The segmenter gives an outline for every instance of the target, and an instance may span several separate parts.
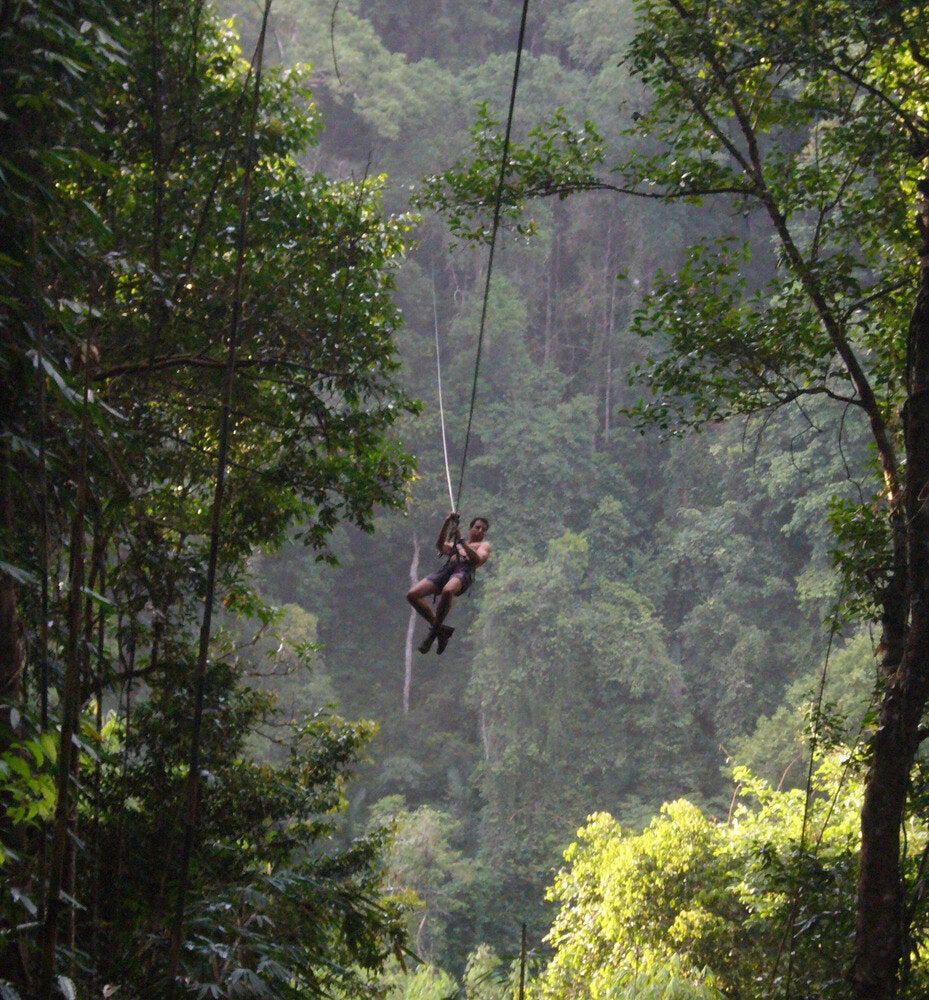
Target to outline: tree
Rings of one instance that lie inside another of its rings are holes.
[[[345,787],[376,730],[374,723],[353,723],[321,712],[292,721],[274,710],[273,698],[242,683],[243,667],[220,663],[207,676],[203,757],[207,774],[201,793],[198,850],[191,880],[189,930],[181,971],[188,986],[228,997],[245,985],[262,996],[314,997],[342,990],[352,997],[377,994],[370,976],[403,941],[403,904],[382,889],[383,831],[348,842],[341,837],[339,817],[345,806]],[[77,896],[92,903],[78,917],[78,941],[93,943],[93,982],[124,985],[133,995],[151,995],[147,982],[162,991],[166,932],[173,918],[178,814],[183,813],[189,738],[187,691],[179,684],[157,688],[130,721],[113,719],[104,732],[99,794],[94,805],[94,862],[83,867]],[[247,747],[256,730],[273,731],[281,761],[272,766]],[[181,682],[187,665],[178,663],[170,673]],[[93,885],[110,872],[107,888]]]
[[[539,983],[537,995],[548,998],[652,995],[648,988],[677,979],[682,996],[726,996],[779,997],[787,995],[846,996],[844,968],[849,958],[857,842],[858,789],[848,779],[848,759],[844,755],[820,759],[810,797],[804,790],[776,791],[743,769],[738,772],[738,798],[726,823],[716,823],[685,799],[667,804],[640,835],[623,829],[607,814],[592,815],[569,850],[549,894],[561,907],[548,937],[555,954]]]
[[[191,764],[198,655],[192,638],[202,627],[206,689],[211,671],[231,671],[234,654],[208,628],[214,601],[230,615],[264,613],[250,583],[248,556],[296,533],[323,559],[328,537],[340,520],[370,530],[375,508],[400,506],[413,464],[390,431],[398,417],[417,408],[396,383],[392,266],[402,250],[408,220],[383,215],[377,178],[338,183],[305,172],[296,162],[319,129],[300,72],[261,74],[243,58],[234,34],[204,5],[159,0],[147,6],[49,1],[0,7],[3,137],[0,218],[7,241],[0,264],[3,386],[2,539],[3,697],[14,703],[27,693],[2,730],[2,751],[34,757],[42,782],[4,757],[4,799],[42,788],[49,756],[40,740],[56,732],[58,774],[54,841],[46,858],[34,804],[6,813],[3,844],[22,838],[4,872],[15,892],[3,902],[22,938],[3,940],[2,974],[23,991],[48,996],[55,976],[81,952],[99,970],[107,963],[100,925],[82,926],[74,900],[87,890],[99,915],[101,884],[86,877],[100,839],[81,848],[75,830],[92,814],[101,823],[101,767],[90,750],[103,731],[102,699],[115,695],[134,759],[106,780],[137,767],[166,797],[146,807],[154,818],[137,847],[164,860],[155,885],[106,899],[116,913],[157,900],[148,914],[163,929],[169,896],[182,896],[186,870],[177,826],[196,825],[177,803],[178,777],[194,789],[228,749],[206,741],[210,756]],[[331,860],[364,880],[364,906],[345,906],[342,940],[330,939],[339,962],[383,960],[373,841],[352,857]],[[170,705],[170,726],[151,725],[148,742],[133,743],[140,688],[149,710]],[[304,801],[300,837],[290,838],[292,871],[330,830],[307,821]],[[325,738],[286,779],[328,783]],[[315,876],[300,869],[280,896],[292,907]],[[332,737],[346,751],[361,752],[358,731],[347,727]],[[224,504],[213,486],[217,468],[228,471]],[[129,935],[149,932],[144,917],[124,922]],[[285,792],[273,774],[267,809]],[[123,812],[114,819],[117,843],[129,825]],[[325,931],[312,961],[327,962]],[[210,554],[215,555],[217,588],[208,587]],[[225,852],[242,845],[227,827]],[[20,719],[38,732],[15,738]],[[339,798],[322,796],[318,808],[335,809]],[[338,890],[328,897],[332,917],[340,906]],[[323,988],[308,974],[304,992]],[[245,710],[232,724],[261,717]]]
[[[479,775],[483,801],[481,813],[481,859],[490,871],[493,899],[485,907],[498,935],[526,920],[535,925],[541,917],[527,909],[524,901],[539,893],[545,872],[554,862],[586,806],[622,811],[634,821],[647,814],[661,796],[692,788],[691,776],[669,766],[687,744],[689,725],[682,702],[679,670],[667,654],[651,603],[621,578],[618,531],[614,549],[600,538],[594,547],[586,537],[568,532],[548,541],[545,557],[530,549],[511,549],[486,586],[486,600],[475,626],[481,633],[469,691],[478,711],[483,753]],[[642,788],[653,791],[653,799],[642,802]]]
[[[455,915],[464,908],[468,888],[474,879],[473,867],[451,843],[460,825],[448,814],[424,805],[411,812],[405,806],[402,796],[393,795],[380,800],[371,808],[370,821],[375,827],[387,826],[391,829],[390,849],[385,859],[387,880],[394,894],[410,894],[413,900],[408,921],[411,946],[418,959],[437,964],[448,957],[448,927]]]
[[[47,408],[57,409],[65,421],[73,419],[76,394],[62,376],[65,359],[77,361],[75,330],[83,307],[72,299],[50,296],[45,281],[52,272],[74,282],[86,260],[84,242],[72,238],[74,225],[98,226],[91,208],[66,194],[77,171],[102,165],[93,158],[94,136],[103,125],[95,82],[121,57],[113,37],[113,12],[106,2],[4,3],[0,9],[0,243],[4,248],[0,273],[0,416],[2,431],[0,471],[0,699],[13,704],[22,696],[24,631],[18,608],[22,584],[46,583],[49,570],[47,541],[52,519],[45,507],[34,509],[36,530],[23,534],[16,511],[31,500],[21,483],[23,466],[47,462],[48,446],[35,424],[43,425]]]
[[[595,189],[696,204],[713,196],[727,197],[758,234],[753,245],[709,238],[693,249],[680,273],[660,277],[634,326],[640,334],[662,336],[662,346],[637,374],[652,396],[631,411],[643,425],[694,428],[821,395],[858,414],[869,434],[876,461],[874,495],[834,516],[840,542],[855,556],[845,560],[846,595],[881,621],[882,707],[870,743],[871,756],[861,820],[862,841],[853,983],[855,997],[892,998],[909,944],[907,926],[912,914],[900,865],[900,836],[929,687],[929,607],[924,559],[929,533],[922,501],[929,463],[925,416],[929,201],[922,200],[914,233],[907,207],[929,184],[921,179],[929,138],[924,111],[927,29],[918,4],[724,3],[700,6],[669,0],[643,8],[626,64],[649,92],[632,112],[629,148],[608,179],[595,172],[604,157],[592,125],[572,131],[559,122],[513,154],[512,199]],[[453,170],[433,191],[456,191],[475,212],[488,203],[487,139],[470,174]],[[752,252],[766,264],[768,280],[750,282],[747,265]],[[917,284],[915,244],[921,243]]]

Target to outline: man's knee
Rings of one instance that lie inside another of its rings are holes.
[[[430,594],[434,593],[435,589],[431,582],[427,580],[421,581],[409,589],[406,595],[407,602],[415,604]]]

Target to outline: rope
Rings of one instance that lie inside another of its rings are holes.
[[[436,293],[435,288],[435,276],[433,271],[432,280],[432,296],[434,317],[435,349],[437,372],[438,395],[443,452],[446,478],[449,494],[451,509],[455,509],[455,500],[453,492],[449,463],[443,399],[439,339],[439,332]]]
[[[523,5],[516,54],[500,170],[495,199],[491,239],[481,314],[478,341],[468,419],[456,500],[452,507],[457,510],[462,491],[476,399],[480,361],[483,343],[494,255],[500,217],[515,103],[528,10],[529,0],[524,0]]]

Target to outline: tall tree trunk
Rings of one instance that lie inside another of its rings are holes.
[[[4,706],[0,710],[0,750],[6,750],[15,736],[13,709],[22,699],[22,647],[19,631],[16,581],[0,569],[0,702]],[[0,460],[0,540],[12,539],[13,517],[12,490],[12,463],[9,437],[4,439]],[[29,979],[29,975],[22,975],[25,965],[23,951],[14,940],[0,939],[0,977]],[[12,830],[13,841],[24,858],[30,856],[24,826]],[[30,876],[23,870],[17,877],[21,886]],[[15,866],[10,864],[5,871],[8,881]],[[5,544],[0,551],[0,558],[6,558],[7,548]]]
[[[151,0],[150,7],[151,90],[150,95],[152,170],[152,239],[151,258],[152,274],[156,283],[154,289],[156,299],[153,310],[153,321],[150,326],[148,342],[148,359],[150,364],[154,362],[166,318],[165,296],[163,288],[162,261],[164,190],[163,114],[164,98],[162,82],[161,13],[159,0]]]
[[[252,62],[253,83],[248,147],[244,166],[236,241],[236,262],[232,292],[231,313],[218,434],[218,448],[210,529],[210,539],[203,612],[194,685],[194,704],[183,833],[175,911],[170,934],[167,973],[169,988],[175,993],[179,991],[178,971],[185,930],[186,899],[197,827],[200,785],[200,744],[214,600],[217,580],[229,443],[232,420],[232,405],[242,304],[244,268],[247,245],[246,234],[250,204],[252,175],[256,157],[256,135],[260,101],[264,47],[272,0],[265,0],[262,21],[255,53]]]
[[[405,715],[409,713],[409,702],[412,682],[413,640],[416,621],[418,616],[415,610],[411,608],[406,637],[405,648],[405,664],[403,694],[403,711]],[[412,537],[413,545],[413,554],[410,567],[410,581],[412,585],[419,581],[418,572],[420,548],[415,530]]]
[[[92,981],[93,989],[99,993],[101,986],[97,977],[97,971],[99,951],[101,903],[105,860],[101,846],[101,804],[102,764],[99,756],[95,761],[93,775],[93,809],[91,826],[92,860],[92,872],[89,909],[90,937],[89,955],[91,966],[94,970]],[[106,617],[101,609],[96,623],[94,678],[94,696],[96,704],[95,719],[95,730],[98,740],[102,740],[104,722],[103,709],[104,687],[104,661],[107,636]],[[106,565],[102,563],[100,569],[100,593],[106,592]]]
[[[610,437],[611,421],[612,344],[615,324],[616,304],[617,267],[614,263],[614,233],[612,215],[607,221],[605,248],[603,252],[602,269],[603,292],[601,317],[591,350],[593,365],[594,388],[593,392],[598,415],[598,425],[594,440],[595,452],[599,442],[607,443]]]
[[[77,878],[79,859],[78,838],[80,817],[76,793],[71,797],[68,827],[70,832],[62,876],[63,891],[71,900],[77,897]],[[89,653],[94,644],[94,627],[96,619],[93,598],[89,594],[84,598],[83,633],[80,645],[80,676],[90,678]],[[98,523],[94,531],[90,566],[86,576],[86,589],[89,592],[99,588],[107,537]],[[74,956],[77,943],[77,908],[72,904],[69,909],[67,929],[69,949]],[[71,770],[71,785],[75,790],[81,788],[81,754],[72,751]],[[83,704],[93,687],[87,692],[82,686],[78,704]],[[77,970],[72,966],[70,975],[75,976]]]
[[[14,578],[0,570],[0,700],[9,705],[19,703],[21,694],[22,650],[18,624],[16,584]],[[3,444],[2,465],[0,472],[0,503],[2,522],[0,529],[0,539],[12,539],[14,531],[12,485],[13,476],[11,448],[8,438]],[[10,720],[8,713],[0,722],[8,728]]]
[[[856,952],[852,977],[855,1000],[891,1000],[896,996],[900,967],[908,948],[904,914],[904,887],[900,863],[900,838],[910,774],[921,738],[920,725],[929,692],[929,478],[929,200],[924,200],[917,221],[921,237],[920,285],[908,335],[907,400],[904,415],[907,472],[905,521],[898,516],[894,520],[895,577],[884,599],[884,662],[889,673],[899,655],[899,665],[888,681],[872,746],[871,766],[866,781],[861,827],[862,838],[857,907]],[[905,601],[901,601],[899,570],[905,568]],[[929,191],[929,180],[921,184],[924,199]]]
[[[86,483],[86,426],[81,461],[82,468],[79,485],[77,509],[73,517],[70,542],[68,629],[66,645],[64,689],[61,706],[56,810],[48,879],[48,893],[40,961],[38,1000],[50,1000],[55,969],[55,955],[58,938],[62,888],[66,885],[66,869],[69,835],[72,819],[72,758],[76,753],[73,738],[77,731],[80,709],[80,673],[82,654],[82,593],[84,585],[84,566]]]
[[[69,847],[77,812],[75,775],[80,765],[74,739],[78,732],[82,694],[82,669],[86,659],[84,603],[87,582],[86,557],[87,512],[90,502],[89,452],[91,428],[90,408],[92,339],[89,330],[83,342],[84,369],[80,434],[77,459],[75,504],[70,527],[67,620],[64,662],[64,678],[59,715],[60,727],[57,768],[57,795],[47,879],[46,909],[42,930],[37,994],[38,1000],[50,1000],[55,969],[62,894],[70,886]]]

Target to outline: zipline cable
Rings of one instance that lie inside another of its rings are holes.
[[[508,155],[515,103],[528,10],[529,0],[524,0],[517,44],[509,107],[494,207],[490,247],[481,314],[478,341],[468,419],[457,492],[453,509],[457,509],[461,494],[464,478],[476,399],[480,361],[483,343],[496,240],[498,231],[506,172],[508,163]]]
[[[435,285],[435,276],[433,271],[432,280],[432,297],[434,318],[435,350],[437,371],[438,397],[444,462],[446,478],[449,494],[451,509],[455,509],[455,500],[453,492],[448,453],[442,386],[437,303]]]

